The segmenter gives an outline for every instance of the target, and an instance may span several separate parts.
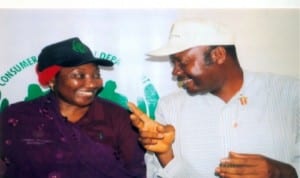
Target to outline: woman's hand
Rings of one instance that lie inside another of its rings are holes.
[[[128,106],[132,113],[130,116],[133,125],[139,130],[140,136],[139,140],[143,145],[146,150],[151,151],[157,153],[165,153],[170,151],[173,141],[174,143],[175,135],[175,128],[171,125],[163,125],[153,120],[140,110],[132,103],[128,102]]]

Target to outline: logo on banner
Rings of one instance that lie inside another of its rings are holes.
[[[149,116],[154,119],[155,117],[154,113],[156,108],[158,99],[159,99],[159,95],[157,91],[151,81],[147,76],[142,76],[141,83],[143,87],[143,96],[138,96],[136,105],[144,112]],[[8,69],[5,73],[0,75],[0,87],[3,88],[15,77],[22,73],[23,70],[29,67],[35,66],[37,62],[37,56],[33,56],[22,60],[15,65]],[[104,98],[118,104],[123,107],[127,109],[127,104],[128,100],[125,94],[123,94],[116,92],[117,88],[117,81],[109,80],[104,83],[102,91],[98,95],[98,97]],[[33,83],[29,83],[27,87],[27,96],[24,97],[24,101],[28,101],[44,95],[50,90],[43,90],[39,84]],[[7,107],[11,104],[9,100],[9,96],[4,96],[0,89],[0,113]],[[114,55],[102,52],[95,56],[99,56],[100,58],[112,61],[115,64],[119,64],[120,60]]]

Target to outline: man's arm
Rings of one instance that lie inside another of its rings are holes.
[[[223,177],[233,178],[236,177],[243,177],[264,178],[298,178],[297,173],[295,169],[291,165],[274,160],[269,158],[262,155],[254,154],[246,154],[230,152],[228,157],[221,160],[220,166],[216,168],[216,173]]]

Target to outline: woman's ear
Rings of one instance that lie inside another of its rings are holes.
[[[48,85],[51,91],[54,91],[55,83],[55,79],[52,79],[50,80]]]
[[[224,63],[224,62],[226,59],[226,51],[224,47],[220,46],[217,47],[212,50],[210,56],[211,54],[211,57],[215,63],[220,64]]]

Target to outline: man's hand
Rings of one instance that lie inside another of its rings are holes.
[[[289,165],[266,157],[261,155],[255,154],[246,154],[230,152],[228,158],[222,159],[220,165],[216,168],[216,172],[220,177],[225,178],[297,178],[297,174],[294,168]]]
[[[175,130],[173,126],[171,125],[163,125],[153,120],[140,110],[132,103],[128,102],[128,106],[132,113],[130,116],[133,125],[138,129],[140,133],[140,137],[139,139],[142,144],[143,144],[144,148],[150,151],[157,153],[165,153],[170,151],[173,141],[174,143],[175,135]]]

